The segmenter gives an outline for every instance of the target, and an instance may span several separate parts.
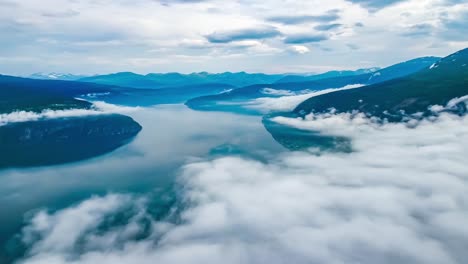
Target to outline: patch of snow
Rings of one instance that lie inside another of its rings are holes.
[[[219,93],[220,94],[228,93],[234,90],[235,89],[225,89],[225,90]]]

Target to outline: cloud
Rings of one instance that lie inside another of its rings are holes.
[[[298,15],[294,16],[290,15],[282,16],[276,16],[270,17],[266,20],[273,22],[275,22],[287,25],[293,25],[311,22],[330,22],[338,20],[340,17],[337,10],[332,10],[322,15]]]
[[[285,91],[279,94],[285,96],[275,98],[267,97],[258,98],[251,101],[245,103],[243,107],[250,109],[258,110],[263,113],[280,112],[284,112],[291,111],[295,108],[301,103],[310,98],[321,95],[342,90],[344,90],[362,87],[362,84],[356,84],[352,85],[348,85],[340,88],[333,88],[317,91],[304,90],[297,94],[292,92],[286,93]]]
[[[80,14],[78,11],[72,10],[65,10],[67,11],[51,12],[45,12],[41,14],[46,17],[57,18],[63,18],[77,16]]]
[[[305,54],[310,52],[310,49],[308,47],[301,45],[293,45],[289,47],[288,50],[294,53],[301,54]]]
[[[138,107],[132,107],[120,106],[98,101],[95,101],[91,109],[74,109],[56,110],[46,109],[40,112],[22,111],[17,111],[9,113],[4,114],[0,114],[0,126],[9,125],[7,124],[22,122],[35,121],[47,119],[64,118],[71,117],[88,116],[108,114],[122,113],[126,113],[138,110]]]
[[[369,9],[371,11],[376,11],[395,4],[406,1],[408,0],[347,0],[347,1],[358,4],[365,8]]]
[[[266,95],[281,96],[285,96],[294,95],[294,92],[287,90],[278,89],[268,88],[263,88],[261,91],[261,93]]]
[[[364,27],[364,24],[361,22],[357,22],[356,24],[355,22],[355,27]]]
[[[132,197],[129,202],[125,197],[116,207],[113,195],[90,199],[78,205],[51,213],[38,213],[27,230],[40,239],[32,241],[30,254],[19,263],[87,263],[235,263],[342,263],[387,264],[393,263],[436,264],[442,263],[453,264],[464,263],[468,255],[464,247],[468,242],[468,204],[465,197],[468,190],[467,166],[465,158],[468,154],[468,118],[445,114],[434,120],[424,120],[412,129],[403,124],[377,124],[364,117],[341,114],[317,117],[305,120],[285,119],[277,121],[306,129],[350,137],[353,141],[353,153],[309,153],[297,152],[285,154],[265,163],[241,158],[231,157],[190,163],[183,168],[179,180],[181,187],[180,198],[185,206],[176,225],[164,220],[143,224],[132,216],[145,215],[148,210]],[[124,226],[96,230],[96,226],[105,224],[106,215],[129,204],[135,204]],[[146,225],[150,232],[143,239],[112,239],[131,227],[137,230]],[[65,232],[75,223],[77,227],[68,238]]]
[[[349,47],[351,50],[358,50],[361,48],[359,47],[360,46],[350,43],[345,46]]]
[[[430,54],[443,56],[462,48],[465,39],[463,13],[468,7],[461,1],[449,1],[459,4],[453,7],[446,1],[407,1],[392,5],[396,1],[355,1],[354,5],[344,0],[334,0],[330,2],[297,1],[287,2],[275,0],[259,1],[237,1],[226,3],[218,0],[196,1],[168,0],[66,1],[58,5],[56,0],[28,1],[2,0],[0,14],[0,34],[4,36],[0,50],[1,63],[0,70],[3,74],[27,76],[35,72],[66,72],[88,75],[111,72],[130,71],[143,73],[156,72],[182,72],[187,73],[201,71],[219,72],[230,71],[259,71],[273,73],[312,69],[338,68],[345,59],[351,68],[359,68],[393,64],[403,60]],[[338,23],[345,25],[327,43],[328,51],[319,48],[298,58],[294,52],[265,52],[260,54],[251,49],[236,50],[235,46],[219,45],[230,41],[228,32],[235,38],[264,41],[270,48],[282,51],[289,49],[279,37],[308,32],[318,34],[313,26]],[[402,34],[412,26],[429,22],[437,28],[429,44],[425,38],[401,38]],[[257,37],[232,30],[271,28]],[[377,15],[358,6],[391,6]],[[350,54],[343,43],[353,43],[362,48]],[[191,46],[186,40],[199,41]],[[456,42],[449,45],[439,45],[448,41]],[[206,40],[211,34],[215,43]],[[108,13],[114,14],[113,19],[109,19]],[[391,54],[385,50],[394,50]]]
[[[217,32],[211,34],[206,36],[207,40],[212,43],[227,43],[236,41],[264,39],[276,37],[281,34],[276,28],[272,27],[259,27],[257,28],[251,28],[231,31]]]
[[[307,43],[320,42],[328,39],[328,36],[321,34],[297,34],[295,35],[290,35],[285,38],[284,43],[289,44],[303,44]]]
[[[5,7],[16,7],[17,5],[17,3],[9,0],[0,0],[0,6]]]
[[[448,39],[454,41],[468,41],[468,27],[466,27],[468,20],[468,10],[463,10],[456,13],[449,17],[443,17],[441,20],[442,24],[442,28],[439,33],[444,39]]]
[[[315,30],[322,31],[328,31],[336,29],[341,27],[343,25],[341,24],[335,23],[333,24],[325,24],[319,25],[314,27]]]
[[[419,24],[413,25],[407,28],[402,34],[404,36],[410,37],[421,36],[429,36],[433,34],[435,30],[435,27],[430,24],[424,23],[423,24]]]
[[[37,234],[44,239],[39,239],[39,243],[36,243],[33,252],[51,251],[62,252],[60,251],[72,250],[76,242],[82,237],[84,233],[90,232],[95,230],[105,218],[108,215],[114,214],[126,207],[130,201],[130,197],[125,195],[108,195],[105,197],[93,197],[75,206],[66,209],[52,215],[45,211],[40,211],[30,220],[30,224],[23,230],[23,243],[30,244],[38,240]]]
[[[169,6],[172,4],[189,4],[198,3],[207,2],[211,0],[154,0],[161,3],[162,5]]]

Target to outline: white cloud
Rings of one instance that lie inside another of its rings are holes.
[[[138,107],[132,107],[120,106],[107,103],[99,101],[95,101],[90,109],[76,109],[56,110],[46,109],[40,112],[24,111],[17,111],[9,113],[4,114],[0,114],[0,126],[3,126],[12,123],[32,121],[36,121],[46,119],[64,118],[73,117],[109,114],[126,113],[138,110]]]
[[[116,212],[124,207],[129,201],[130,197],[120,195],[109,195],[105,197],[93,197],[78,205],[59,212],[55,214],[51,215],[44,211],[37,213],[31,221],[29,226],[24,230],[23,241],[27,244],[33,243],[37,239],[36,234],[39,234],[44,237],[35,246],[33,252],[50,251],[55,251],[59,252],[73,249],[75,244],[81,237],[85,233],[96,229],[99,224],[104,220],[105,216]]]
[[[294,92],[288,90],[284,90],[271,88],[265,88],[261,90],[261,94],[262,93],[266,95],[283,96],[295,95],[294,94]]]
[[[289,50],[295,53],[302,54],[309,53],[310,51],[310,49],[308,47],[300,45],[294,45],[290,47]]]
[[[345,60],[347,69],[389,65],[419,56],[434,55],[446,55],[467,45],[461,28],[456,28],[454,23],[449,30],[441,27],[447,19],[451,21],[468,9],[466,3],[450,6],[439,0],[407,0],[379,11],[378,16],[344,0],[316,1],[292,1],[286,2],[278,0],[256,1],[236,1],[228,2],[220,0],[200,1],[175,1],[179,4],[162,5],[160,1],[145,0],[133,1],[74,1],[44,0],[39,2],[29,1],[4,6],[0,11],[1,23],[0,31],[5,37],[0,50],[0,56],[5,62],[0,67],[1,73],[27,75],[33,72],[68,72],[90,74],[121,71],[154,72],[182,71],[187,72],[207,70],[217,72],[229,71],[286,72],[299,69],[306,64],[309,68],[328,69],[342,68]],[[343,25],[337,32],[329,32],[329,41],[311,46],[285,44],[283,37],[258,39],[259,45],[239,47],[231,44],[214,45],[206,40],[206,36],[216,32],[235,31],[260,25],[275,26],[282,35],[317,35],[313,28],[321,24],[315,19],[331,15],[336,22]],[[426,24],[435,25],[433,34],[411,38],[402,36],[412,25]],[[299,23],[275,23],[271,17],[303,22]],[[358,48],[350,52],[349,43]],[[146,58],[146,63],[132,63]]]
[[[349,85],[339,88],[333,88],[317,91],[313,91],[305,90],[300,92],[300,94],[288,93],[284,92],[282,94],[287,96],[278,97],[274,98],[268,97],[264,97],[255,99],[244,104],[244,107],[251,109],[258,110],[263,113],[268,113],[278,111],[291,111],[302,102],[310,98],[321,95],[337,91],[350,89],[362,87],[362,84],[352,84],[354,85]]]
[[[182,212],[180,224],[174,225],[163,222],[154,222],[150,237],[140,241],[128,240],[123,245],[110,243],[106,249],[92,249],[80,247],[82,241],[88,242],[120,232],[121,226],[103,233],[91,232],[82,226],[78,228],[82,236],[72,233],[71,238],[81,237],[74,244],[73,249],[61,246],[60,239],[46,247],[41,246],[51,239],[51,232],[42,230],[56,230],[66,222],[72,223],[81,217],[87,220],[91,210],[76,210],[89,202],[53,213],[48,213],[40,225],[48,228],[36,228],[41,238],[32,245],[33,254],[20,263],[257,263],[417,263],[464,263],[468,256],[464,246],[468,243],[468,232],[465,224],[468,219],[468,165],[465,160],[468,155],[468,117],[444,114],[433,120],[423,120],[413,129],[404,124],[377,124],[361,116],[341,114],[310,118],[306,120],[286,119],[277,121],[328,134],[348,136],[353,140],[353,153],[288,153],[271,160],[267,163],[232,157],[191,163],[185,166],[180,177],[182,199],[188,207]],[[109,198],[93,199],[91,203],[102,203]],[[83,222],[92,229],[96,224],[91,221]],[[63,237],[64,244],[71,245],[69,238]],[[84,216],[71,213],[80,211]]]

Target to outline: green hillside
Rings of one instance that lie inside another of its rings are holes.
[[[468,49],[464,49],[456,53],[444,58],[425,69],[414,74],[404,77],[377,84],[371,85],[357,89],[341,91],[310,98],[299,105],[294,111],[295,114],[303,115],[313,112],[327,112],[330,108],[334,108],[339,112],[349,112],[355,110],[371,115],[392,120],[400,120],[406,115],[418,113],[422,113],[426,116],[432,114],[428,108],[433,105],[440,105],[445,106],[451,99],[463,96],[468,94]],[[466,107],[464,104],[460,104],[451,111],[466,112]]]

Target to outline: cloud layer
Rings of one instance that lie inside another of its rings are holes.
[[[213,72],[236,71],[263,72],[321,72],[332,70],[382,67],[417,57],[430,55],[443,56],[468,46],[466,23],[468,4],[463,1],[441,0],[408,0],[378,1],[356,0],[304,1],[256,0],[252,1],[194,0],[184,1],[180,0],[98,1],[45,0],[40,2],[1,1],[0,14],[0,34],[4,36],[0,52],[0,73],[28,75],[34,72],[69,72],[77,74],[91,74],[123,71],[148,72],[197,72],[205,70]],[[299,44],[311,52],[291,52]]]
[[[4,114],[0,114],[0,127],[12,123],[34,121],[48,119],[61,118],[74,117],[96,115],[111,114],[122,113],[126,113],[137,110],[137,107],[130,107],[120,106],[98,101],[93,102],[92,108],[88,109],[77,109],[55,110],[46,109],[40,112],[22,111],[18,111],[10,113]]]
[[[343,135],[352,138],[354,153],[318,153],[313,150],[308,153],[291,153],[280,156],[266,163],[240,158],[230,157],[187,164],[180,175],[180,200],[185,205],[176,226],[170,221],[152,221],[148,232],[142,240],[132,239],[130,234],[138,234],[144,225],[140,219],[147,217],[147,205],[138,198],[121,195],[111,195],[91,199],[72,207],[55,212],[42,211],[36,214],[24,232],[25,242],[31,246],[30,256],[20,263],[271,263],[430,263],[463,263],[468,256],[465,249],[468,242],[468,230],[464,227],[468,217],[468,183],[467,170],[468,118],[444,114],[433,120],[424,120],[414,127],[409,127],[405,124],[378,124],[361,116],[341,115],[322,116],[305,120],[293,119],[280,119],[276,121],[302,128],[335,135]],[[125,225],[96,231],[97,226],[122,210],[132,212]],[[68,235],[65,231],[76,224],[77,228]]]
[[[244,103],[245,108],[258,110],[263,113],[280,112],[292,111],[302,102],[310,98],[321,95],[337,91],[350,89],[362,87],[362,84],[355,84],[353,85],[349,85],[339,88],[332,88],[318,91],[304,90],[297,94],[293,92],[289,91],[279,90],[270,89],[268,94],[279,95],[285,95],[280,97],[264,97],[258,98],[248,102]]]

